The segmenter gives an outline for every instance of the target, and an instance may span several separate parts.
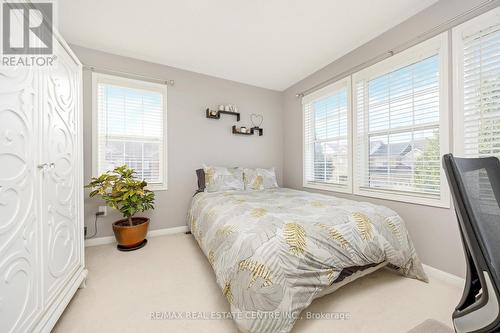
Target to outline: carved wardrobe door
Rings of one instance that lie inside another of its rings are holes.
[[[54,43],[54,53],[57,57],[57,64],[42,72],[43,80],[42,106],[43,110],[41,123],[42,133],[41,137],[43,169],[42,183],[43,245],[43,288],[45,305],[51,304],[57,298],[68,283],[83,266],[83,228],[81,216],[82,186],[82,146],[80,137],[80,112],[81,66],[64,48],[60,43]]]
[[[12,68],[0,66],[0,262],[0,332],[21,332],[27,330],[42,311],[40,268],[41,256],[40,246],[41,224],[38,196],[40,187],[38,170],[36,166],[38,155],[38,102],[36,94],[39,76],[34,69],[25,67]]]
[[[0,65],[0,333],[49,333],[88,272],[84,269],[83,210],[83,177],[81,112],[81,64],[58,33],[54,32],[54,63],[52,67],[21,66],[10,67]]]

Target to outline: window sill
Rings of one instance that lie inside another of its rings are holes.
[[[439,199],[435,198],[428,197],[408,194],[403,194],[399,192],[387,190],[375,190],[369,189],[359,188],[354,190],[353,194],[355,195],[380,199],[400,202],[413,204],[433,207],[442,208],[450,208],[451,206],[450,198],[445,196]]]
[[[306,188],[338,193],[349,194],[364,197],[400,202],[424,206],[449,209],[451,206],[451,201],[449,197],[445,197],[438,199],[408,194],[404,194],[395,191],[381,190],[361,189],[351,190],[350,188],[346,187],[324,184],[318,184],[303,182],[303,188]]]
[[[147,186],[146,189],[147,189],[154,192],[165,191],[169,190],[168,189],[167,185],[162,184],[159,184],[155,185]]]
[[[352,194],[352,189],[349,187],[345,186],[333,185],[317,183],[304,182],[303,185],[304,188],[308,188],[321,190],[326,191],[343,193]]]

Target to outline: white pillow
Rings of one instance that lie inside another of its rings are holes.
[[[247,190],[261,190],[273,188],[277,188],[278,186],[277,182],[274,168],[270,168],[266,169],[262,168],[245,168],[243,169],[245,188]]]
[[[244,190],[243,176],[243,172],[241,168],[236,167],[232,168],[215,166],[207,166],[205,164],[203,168],[205,173],[205,192],[217,192],[231,190]]]

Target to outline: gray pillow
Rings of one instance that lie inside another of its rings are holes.
[[[277,182],[274,168],[270,168],[266,169],[262,168],[243,168],[245,188],[247,190],[262,190],[266,189],[277,188],[278,186]]]
[[[244,190],[243,175],[243,169],[236,167],[230,167],[208,166],[205,165],[203,169],[205,174],[205,192],[218,192],[232,190]]]
[[[203,192],[205,188],[205,174],[203,169],[197,169],[196,172],[197,178],[197,182],[198,188],[197,192]]]

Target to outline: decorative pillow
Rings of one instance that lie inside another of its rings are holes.
[[[229,190],[244,190],[243,175],[242,169],[237,167],[233,168],[210,166],[204,166],[205,180],[205,190],[208,192],[217,192]]]
[[[272,188],[277,188],[278,186],[277,182],[274,168],[265,169],[261,168],[256,168],[252,169],[247,168],[243,169],[244,176],[245,190],[262,190]]]

